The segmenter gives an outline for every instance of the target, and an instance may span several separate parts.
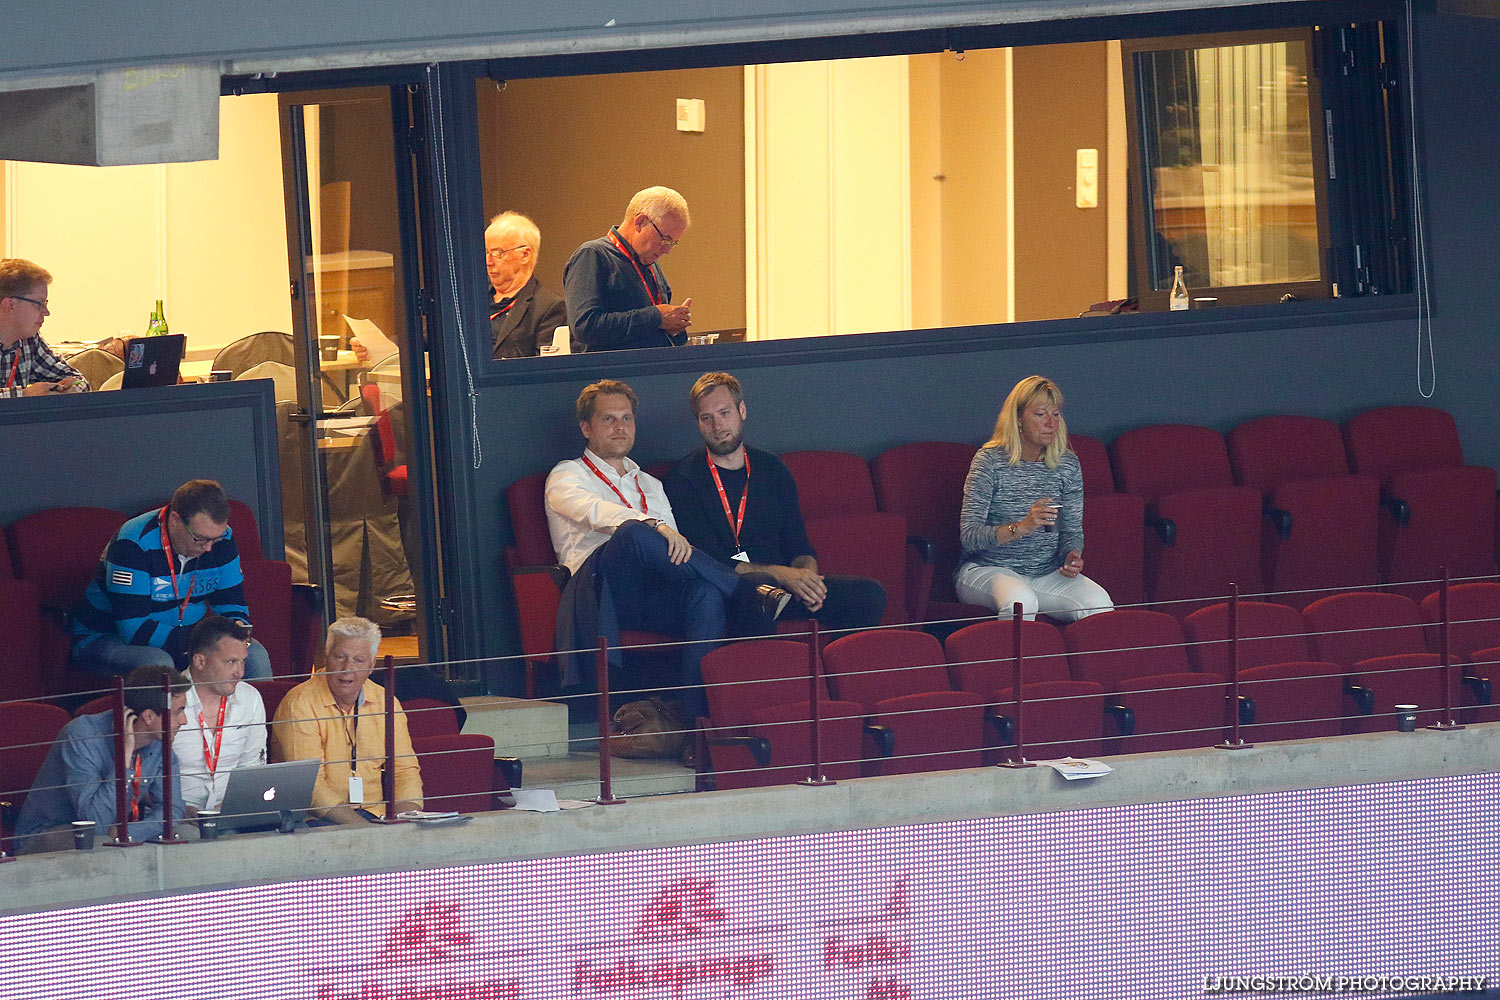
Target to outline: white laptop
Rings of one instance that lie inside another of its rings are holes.
[[[299,821],[304,820],[310,807],[314,785],[322,761],[318,759],[302,760],[237,768],[230,773],[220,812],[219,828],[221,832],[273,829],[279,827],[281,810],[291,811]]]

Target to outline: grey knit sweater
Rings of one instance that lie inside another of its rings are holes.
[[[960,540],[965,555],[959,567],[972,563],[1001,566],[1025,577],[1040,577],[1060,568],[1069,550],[1084,551],[1084,538],[1082,528],[1083,487],[1080,460],[1070,451],[1063,454],[1056,469],[1051,469],[1042,461],[1009,464],[1004,447],[981,448],[974,457],[966,478],[960,518]],[[1023,520],[1036,500],[1048,496],[1061,505],[1055,532],[1037,531],[1004,544],[998,544],[995,526]]]

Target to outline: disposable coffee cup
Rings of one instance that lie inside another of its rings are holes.
[[[225,382],[232,381],[234,374],[232,370],[212,370],[208,379],[213,382]]]
[[[92,820],[80,820],[71,823],[75,849],[85,851],[94,849],[96,822]]]
[[[335,335],[320,336],[319,341],[322,360],[327,361],[333,361],[337,360],[339,348],[339,337]]]
[[[1414,732],[1416,727],[1418,705],[1405,704],[1394,706],[1396,713],[1396,727],[1399,732]]]
[[[199,833],[202,840],[212,840],[217,838],[219,834],[219,822],[220,812],[216,810],[200,810],[197,815]]]

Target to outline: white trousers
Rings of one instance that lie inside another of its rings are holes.
[[[1072,622],[1096,613],[1113,609],[1111,598],[1101,586],[1083,575],[1070,578],[1057,571],[1038,577],[1024,577],[1005,567],[969,564],[961,569],[955,579],[955,590],[961,602],[995,608],[999,618],[1010,618],[1015,602],[1021,603],[1025,620],[1034,620],[1039,612],[1066,622]]]

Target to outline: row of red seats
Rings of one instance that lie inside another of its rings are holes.
[[[1440,721],[1445,695],[1439,648],[1439,593],[1421,602],[1391,592],[1352,592],[1325,597],[1303,608],[1252,601],[1238,602],[1240,703],[1230,703],[1227,602],[1201,608],[1182,621],[1158,611],[1121,610],[1095,615],[1061,629],[1045,621],[989,621],[962,628],[941,644],[928,633],[897,629],[874,630],[838,638],[823,649],[819,697],[825,774],[834,778],[968,767],[996,757],[1015,715],[1013,643],[1015,628],[1022,629],[1026,755],[1038,759],[1202,747],[1223,740],[1238,710],[1244,739],[1270,741],[1390,729],[1396,704],[1417,704],[1420,725]],[[809,647],[805,643],[767,639],[724,645],[703,660],[710,716],[703,725],[719,788],[777,784],[803,779],[811,759],[808,694]],[[1500,658],[1500,582],[1451,586],[1449,643],[1452,663],[1453,696],[1467,721],[1500,721],[1500,708],[1490,707],[1490,669]]]
[[[1122,606],[1156,602],[1178,618],[1226,594],[1232,582],[1245,594],[1363,587],[1385,582],[1435,579],[1445,566],[1454,577],[1495,573],[1495,470],[1464,465],[1456,425],[1448,412],[1424,407],[1388,407],[1364,412],[1344,425],[1302,416],[1268,416],[1239,425],[1227,437],[1206,426],[1160,425],[1128,430],[1109,445],[1082,434],[1068,438],[1082,465],[1085,493],[1086,571]],[[955,442],[918,442],[891,448],[869,461],[844,452],[802,451],[782,455],[797,484],[808,532],[825,571],[878,578],[887,590],[886,624],[984,617],[991,611],[957,601],[951,578],[959,558],[958,515],[974,446]],[[506,492],[515,541],[505,552],[516,597],[529,698],[535,695],[534,673],[552,648],[557,598],[566,575],[555,563],[543,507],[544,472],[518,480]],[[642,634],[626,638],[628,644],[664,641],[665,637]],[[1282,598],[1299,606],[1319,595],[1309,593]],[[660,477],[670,462],[647,469]]]
[[[493,739],[479,734],[460,734],[456,714],[450,705],[431,699],[414,699],[404,705],[413,748],[420,764],[426,808],[470,813],[495,809],[494,795],[509,788],[502,776],[496,774]],[[0,749],[0,838],[8,838],[19,811],[54,738],[71,717],[112,709],[112,696],[105,696],[88,701],[71,714],[55,705],[34,701],[0,702],[0,733],[5,734]],[[285,678],[251,682],[261,693],[268,719],[272,719],[282,699],[298,681]]]
[[[95,573],[106,545],[130,515],[94,506],[44,509],[21,518],[0,532],[0,621],[5,623],[5,641],[0,643],[0,700],[87,691],[105,686],[100,677],[69,668],[70,616]],[[294,588],[289,564],[265,558],[253,512],[243,503],[231,499],[230,524],[240,556],[246,597],[257,640],[267,649],[276,676],[308,672],[321,635],[320,613],[306,588]]]

